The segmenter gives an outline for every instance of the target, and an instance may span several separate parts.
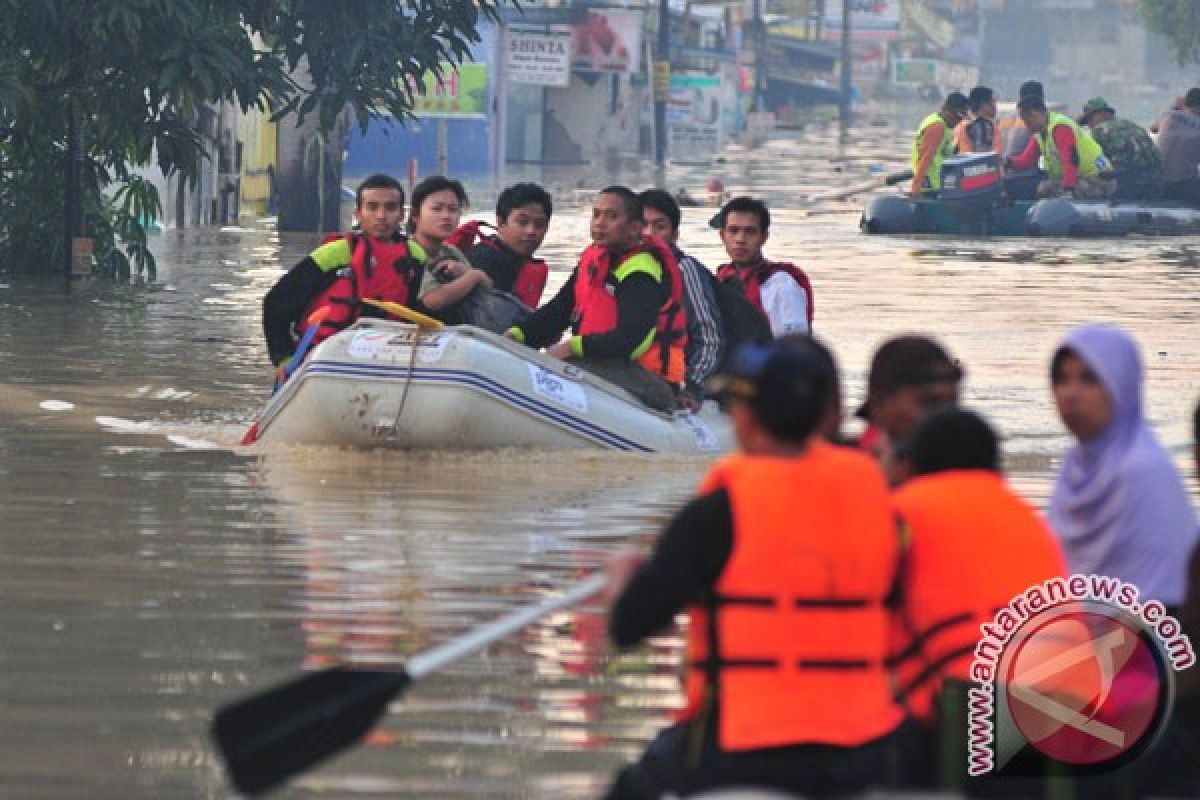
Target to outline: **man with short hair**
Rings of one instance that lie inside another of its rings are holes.
[[[1115,111],[1103,97],[1094,97],[1085,104],[1077,122],[1088,129],[1111,163],[1117,188],[1114,199],[1148,199],[1156,197],[1160,193],[1164,163],[1161,154],[1146,130],[1130,120],[1117,117]]]
[[[968,98],[959,92],[952,92],[946,98],[940,110],[925,117],[918,127],[913,143],[911,161],[913,176],[909,194],[915,197],[935,193],[941,189],[941,165],[944,159],[954,155],[954,128],[966,118],[969,108]]]
[[[893,653],[889,663],[895,670],[896,696],[919,724],[917,755],[910,766],[915,789],[962,785],[967,761],[962,707],[946,700],[964,695],[982,623],[991,622],[996,611],[1031,587],[1069,574],[1056,536],[1035,509],[1008,486],[1000,469],[998,437],[979,415],[962,409],[944,408],[927,415],[914,431],[909,452],[914,476],[893,493],[893,504],[906,533],[899,592],[902,602],[893,623]],[[962,751],[962,756],[947,764],[946,751]],[[998,789],[1012,779],[999,779]]]
[[[548,268],[544,260],[534,257],[546,235],[553,210],[551,195],[541,186],[534,183],[518,183],[504,189],[497,198],[495,236],[483,235],[480,229],[485,223],[475,219],[464,224],[445,242],[460,249],[472,265],[489,275],[495,289],[511,293],[532,309],[539,305],[548,275]]]
[[[721,240],[731,261],[717,268],[717,277],[722,283],[739,287],[746,298],[768,322],[773,336],[778,337],[793,333],[808,333],[812,331],[813,309],[813,290],[807,275],[796,265],[786,262],[768,261],[763,254],[763,247],[769,236],[770,213],[762,201],[746,196],[738,196],[726,203],[713,221],[719,228]]]
[[[683,280],[688,339],[685,350],[686,374],[684,385],[677,398],[680,405],[693,411],[698,410],[704,399],[704,384],[720,364],[722,351],[720,314],[717,307],[712,285],[713,277],[701,262],[681,250],[678,244],[681,211],[674,197],[663,189],[648,189],[639,195],[643,208],[644,234],[659,237],[669,245],[679,265]]]
[[[955,129],[955,141],[958,153],[978,153],[995,152],[996,146],[995,117],[998,110],[993,90],[983,86],[977,86],[972,89],[968,97],[969,106],[972,116],[970,120],[963,120]]]
[[[1061,113],[1048,111],[1043,99],[1030,95],[1021,99],[1017,105],[1021,119],[1033,134],[1030,142],[1019,156],[1007,158],[1007,165],[1020,169],[1027,169],[1036,164],[1040,154],[1048,177],[1038,188],[1037,197],[1051,197],[1064,196],[1082,199],[1104,199],[1110,197],[1116,189],[1116,182],[1111,178],[1112,166],[1098,143],[1073,120]]]
[[[1162,116],[1158,122],[1158,146],[1163,156],[1163,193],[1166,198],[1191,205],[1200,206],[1200,88],[1191,88],[1183,99],[1182,108],[1174,109]]]
[[[685,380],[686,322],[681,274],[674,256],[660,239],[643,236],[643,207],[636,193],[623,185],[603,188],[594,201],[590,230],[593,242],[581,255],[578,266],[559,292],[529,318],[506,332],[512,338],[533,347],[547,347],[546,353],[572,362],[626,389],[653,410],[669,411],[675,408],[674,390]],[[569,328],[573,334],[563,342],[558,340]]]
[[[378,316],[382,313],[360,302],[363,297],[409,305],[416,300],[428,256],[418,243],[405,237],[400,228],[405,216],[404,189],[394,177],[380,173],[366,178],[356,190],[355,218],[361,230],[331,237],[280,278],[263,298],[263,327],[270,359],[276,370],[277,384],[284,379],[309,315],[321,308],[328,306],[311,346],[352,324],[362,315]]]

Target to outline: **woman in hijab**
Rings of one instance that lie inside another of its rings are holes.
[[[1156,599],[1170,607],[1183,603],[1187,589],[1186,569],[1197,535],[1197,519],[1179,473],[1147,424],[1142,412],[1142,366],[1136,343],[1124,330],[1105,325],[1084,325],[1070,331],[1053,357],[1051,373],[1055,401],[1062,421],[1078,442],[1066,453],[1050,504],[1049,521],[1059,536],[1072,573],[1109,575],[1138,586],[1142,599]]]

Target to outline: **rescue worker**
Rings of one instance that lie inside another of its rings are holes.
[[[889,672],[884,667],[899,540],[883,477],[869,457],[824,441],[816,431],[835,377],[822,359],[778,341],[740,348],[710,388],[727,403],[740,452],[717,463],[702,482],[697,495],[668,523],[647,563],[639,568],[636,555],[612,559],[610,637],[618,647],[629,648],[670,625],[679,611],[689,612],[685,674],[687,703],[681,722],[661,732],[636,763],[620,772],[607,796],[612,800],[684,796],[720,786],[761,786],[808,796],[850,795],[893,780],[893,757],[905,733],[904,715],[892,696]]]
[[[441,176],[430,176],[414,187],[409,227],[412,237],[429,256],[429,262],[418,291],[419,307],[446,324],[459,324],[465,321],[457,306],[478,287],[491,288],[492,282],[487,273],[472,266],[455,247],[443,248],[457,229],[468,200],[461,182]]]
[[[1173,109],[1158,120],[1158,144],[1164,161],[1163,194],[1167,199],[1195,206],[1200,206],[1200,88],[1192,88],[1187,92],[1179,109]]]
[[[893,338],[883,343],[872,357],[867,380],[867,400],[856,414],[869,422],[857,445],[880,460],[891,485],[901,484],[910,474],[907,452],[909,441],[920,419],[931,410],[943,406],[957,405],[964,371],[935,340],[919,335],[906,335]]]
[[[472,220],[461,227],[445,241],[461,250],[471,265],[487,274],[494,288],[511,293],[532,310],[540,304],[548,274],[546,261],[535,257],[545,238],[553,210],[551,195],[536,183],[518,183],[504,189],[497,198],[495,235],[481,234],[482,221]]]
[[[355,218],[361,230],[334,237],[314,250],[278,280],[265,296],[263,302],[263,327],[270,359],[275,368],[277,383],[281,383],[309,315],[326,305],[331,309],[320,324],[313,345],[353,323],[361,316],[381,316],[381,312],[358,301],[365,297],[410,305],[415,299],[427,256],[420,244],[405,237],[399,228],[404,218],[404,191],[399,182],[386,174],[375,174],[363,181],[356,191]]]
[[[995,121],[997,110],[997,106],[993,90],[982,85],[973,88],[968,96],[968,102],[972,117],[968,120],[963,120],[955,129],[955,143],[958,153],[976,153],[995,152],[997,148]]]
[[[1035,96],[1027,96],[1018,101],[1019,116],[1034,135],[1021,155],[1007,159],[1006,165],[1020,169],[1027,169],[1035,165],[1040,154],[1048,178],[1038,186],[1037,197],[1050,197],[1063,196],[1082,199],[1106,199],[1115,192],[1116,182],[1111,178],[1112,166],[1098,143],[1073,120],[1063,114],[1047,111],[1044,100]]]
[[[773,336],[778,337],[793,333],[811,333],[814,313],[814,301],[812,285],[804,271],[794,264],[767,260],[763,254],[763,247],[769,236],[770,214],[763,201],[741,195],[727,202],[714,219],[730,262],[717,267],[717,277],[721,283],[737,287],[768,323]]]
[[[713,276],[701,262],[681,250],[678,245],[679,231],[682,215],[678,203],[667,191],[659,189],[649,189],[638,195],[643,207],[644,231],[646,235],[659,237],[669,245],[680,269],[684,288],[684,305],[687,318],[687,344],[685,348],[686,378],[677,399],[681,406],[693,411],[698,410],[704,399],[704,386],[721,362],[722,347],[721,336],[721,320],[713,289]]]
[[[546,347],[549,355],[574,361],[582,367],[622,387],[653,409],[667,411],[675,408],[674,390],[685,381],[686,321],[681,273],[668,245],[659,238],[643,236],[643,209],[637,195],[625,186],[611,186],[601,190],[595,199],[590,227],[593,244],[583,251],[578,266],[559,292],[527,320],[507,331],[509,336],[532,347]],[[573,335],[564,341],[557,340],[569,327]]]
[[[1163,166],[1162,155],[1146,130],[1130,120],[1117,117],[1115,111],[1103,97],[1094,97],[1085,104],[1077,123],[1089,129],[1093,138],[1111,163],[1117,187],[1114,199],[1125,200],[1154,199],[1161,193]]]
[[[1003,158],[1018,155],[1023,152],[1033,136],[1018,115],[1010,117],[1006,116],[997,126],[997,136],[999,144],[997,151]],[[1025,98],[1034,96],[1044,100],[1044,88],[1040,82],[1031,80],[1021,84],[1018,91],[1018,101]]]
[[[952,92],[945,99],[940,111],[932,113],[925,117],[918,127],[913,143],[911,161],[913,176],[909,194],[915,197],[935,193],[941,189],[941,165],[944,159],[951,157],[954,153],[954,130],[967,116],[969,105],[967,97],[958,92]]]
[[[962,684],[972,679],[970,672],[981,626],[1014,598],[1048,579],[1067,576],[1066,563],[1054,533],[1034,509],[1008,486],[1000,471],[998,440],[989,425],[978,415],[959,408],[943,408],[928,415],[918,426],[909,449],[914,476],[895,492],[892,500],[907,535],[899,597],[904,599],[894,621],[892,666],[896,669],[897,696],[921,726],[914,784],[929,786],[959,786],[967,762],[963,729],[965,710],[960,706]],[[947,747],[963,749],[963,756],[953,761],[953,773],[937,777],[937,754]],[[943,686],[948,682],[946,698],[941,697]]]

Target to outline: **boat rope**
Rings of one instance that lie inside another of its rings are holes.
[[[393,439],[398,436],[398,428],[413,378],[416,358],[423,329],[418,325],[414,329],[414,334],[407,371],[406,377],[397,411],[391,429],[391,435]]]

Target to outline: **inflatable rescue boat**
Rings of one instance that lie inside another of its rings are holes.
[[[1145,202],[1102,202],[1055,198],[1035,200],[1034,195],[1042,176],[1037,170],[1018,172],[1001,177],[997,155],[989,153],[954,157],[943,162],[943,186],[935,198],[917,198],[896,194],[874,195],[868,200],[859,223],[862,231],[873,234],[928,234],[1062,237],[1117,237],[1129,235],[1200,235],[1200,209]]]
[[[443,450],[475,450],[512,447],[551,449],[594,448],[649,453],[654,452],[717,454],[732,450],[733,440],[729,419],[709,401],[699,413],[653,411],[622,389],[570,363],[549,357],[501,336],[477,328],[461,326],[429,330],[405,323],[365,318],[320,344],[268,403],[247,442]]]

